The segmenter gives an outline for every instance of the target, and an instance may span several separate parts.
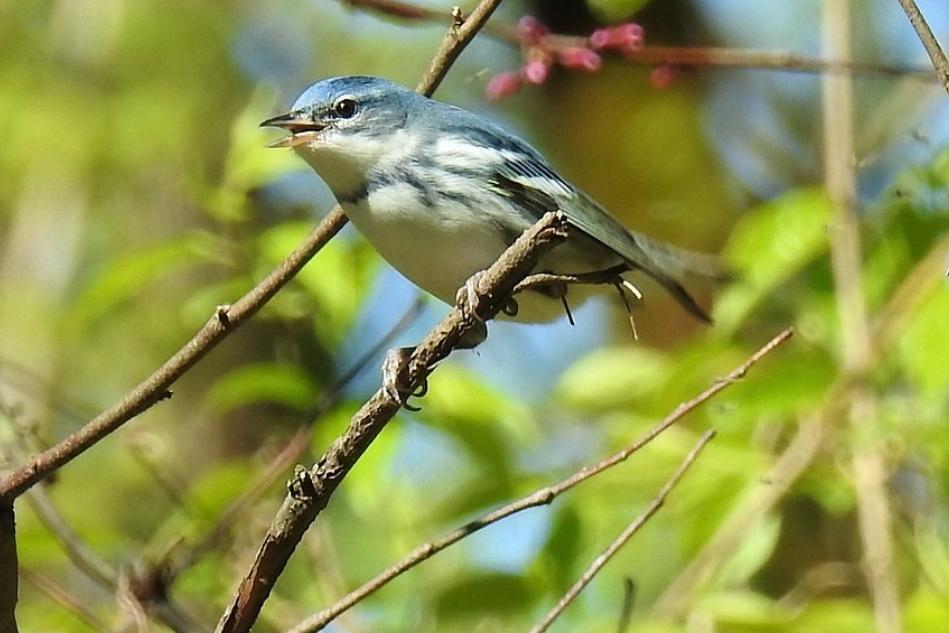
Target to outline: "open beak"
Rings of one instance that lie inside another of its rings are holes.
[[[259,126],[264,127],[276,127],[287,131],[291,135],[272,142],[267,146],[275,148],[290,148],[311,142],[316,139],[321,131],[328,126],[322,121],[304,117],[301,113],[292,112],[265,120]]]

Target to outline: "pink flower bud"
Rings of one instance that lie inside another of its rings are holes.
[[[535,43],[550,33],[550,29],[534,16],[526,15],[519,20],[517,27],[518,33],[523,40],[529,43]]]
[[[521,79],[518,73],[514,71],[510,71],[496,74],[488,83],[485,89],[486,97],[491,100],[499,100],[508,96],[516,92],[521,86]]]
[[[658,89],[663,89],[671,85],[676,78],[678,74],[677,70],[671,65],[665,64],[654,68],[650,74],[650,81],[653,86]]]
[[[532,84],[539,85],[544,83],[549,75],[550,67],[550,63],[548,59],[539,57],[530,60],[522,67],[522,74],[525,80]]]
[[[619,26],[615,29],[617,36],[618,43],[625,47],[636,46],[641,47],[644,41],[645,31],[640,25],[633,23],[626,23]]]
[[[598,70],[602,65],[602,59],[599,54],[589,48],[581,47],[568,47],[558,51],[558,60],[564,67],[587,70],[592,72]]]
[[[601,28],[594,31],[591,35],[589,39],[592,48],[600,50],[614,46],[613,28]]]

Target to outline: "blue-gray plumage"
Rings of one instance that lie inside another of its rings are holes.
[[[338,77],[317,82],[301,95],[288,114],[267,120],[262,125],[280,127],[292,135],[271,144],[277,147],[292,147],[323,178],[355,226],[393,267],[414,283],[447,303],[453,303],[458,288],[473,274],[488,267],[515,238],[548,211],[561,209],[578,232],[540,261],[537,270],[559,274],[579,274],[599,272],[619,266],[642,271],[662,285],[693,315],[708,322],[709,318],[677,280],[685,272],[716,275],[712,258],[683,251],[630,231],[591,198],[558,175],[538,152],[519,138],[474,113],[423,96],[391,82],[374,77]],[[563,313],[565,286],[527,293],[518,297],[518,319],[545,321]],[[569,286],[570,303],[581,301],[590,293],[589,287]]]

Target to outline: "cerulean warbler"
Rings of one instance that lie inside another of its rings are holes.
[[[613,270],[642,271],[667,289],[689,313],[706,322],[709,317],[677,280],[686,271],[715,275],[711,258],[677,249],[626,229],[598,203],[558,175],[532,146],[493,123],[469,111],[431,99],[389,81],[372,77],[351,76],[327,79],[314,84],[301,95],[288,114],[266,120],[260,125],[279,127],[292,134],[271,144],[276,147],[292,147],[324,179],[350,220],[388,262],[412,282],[447,303],[453,303],[457,291],[474,273],[488,268],[511,243],[546,212],[560,209],[577,230],[541,260],[536,270],[565,276]],[[517,318],[531,321],[550,320],[567,308],[568,286],[555,284],[517,295]],[[570,303],[581,301],[591,293],[578,286],[569,286]]]

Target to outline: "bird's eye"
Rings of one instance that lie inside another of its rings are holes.
[[[355,115],[357,108],[357,104],[356,100],[350,97],[341,97],[334,105],[334,110],[339,117],[348,119]]]

